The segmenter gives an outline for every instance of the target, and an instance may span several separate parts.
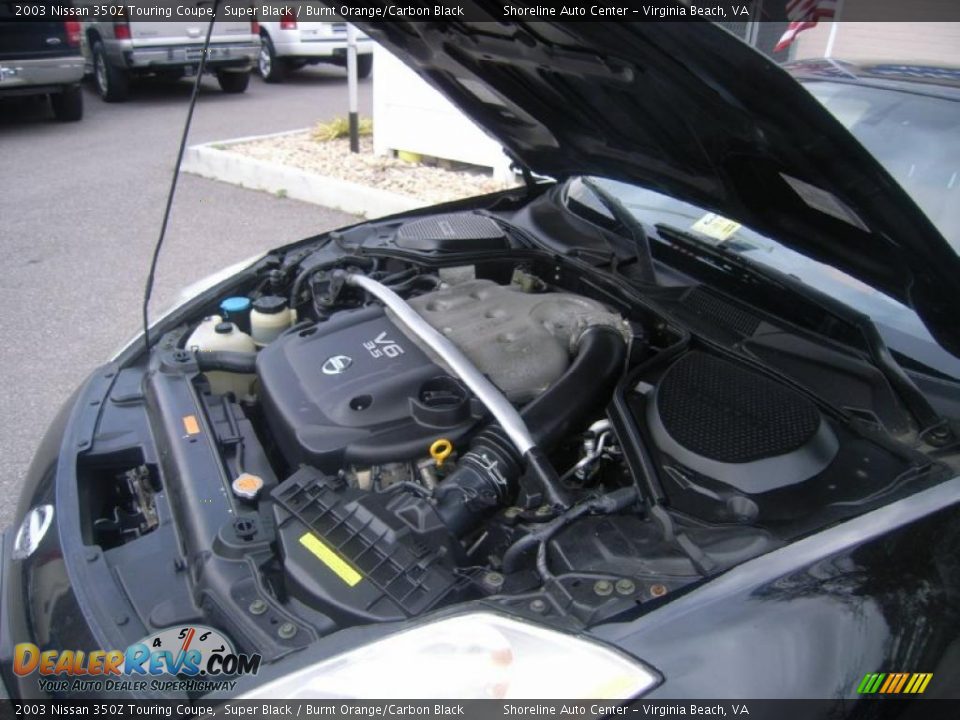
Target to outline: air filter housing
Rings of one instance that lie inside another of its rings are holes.
[[[778,493],[795,488],[823,472],[836,457],[839,445],[837,437],[814,403],[800,393],[757,372],[703,352],[688,353],[669,367],[645,398],[645,414],[652,438],[664,457],[663,483],[672,505],[713,520],[752,520],[761,514],[790,515],[788,507],[774,512],[763,506]]]

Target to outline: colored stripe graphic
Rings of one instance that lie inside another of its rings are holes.
[[[895,687],[891,689],[891,692],[896,693],[900,693],[902,688],[910,676],[910,673],[901,673],[898,681]]]
[[[899,676],[895,673],[889,674],[886,680],[881,687],[879,691],[881,693],[887,693],[889,688],[895,683]]]
[[[861,681],[857,689],[858,694],[922,694],[932,679],[933,673],[867,673]]]

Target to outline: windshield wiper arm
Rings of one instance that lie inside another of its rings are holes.
[[[623,204],[618,198],[601,187],[589,177],[581,177],[581,182],[591,190],[617,222],[628,231],[636,247],[638,266],[642,281],[651,284],[656,284],[656,276],[648,237],[643,225]]]
[[[707,242],[695,234],[668,224],[655,224],[658,234],[673,242],[695,246],[697,251],[711,256],[735,267],[766,283],[773,283],[799,295],[810,301],[856,328],[862,336],[870,358],[875,367],[880,370],[917,422],[921,433],[930,444],[940,445],[948,443],[953,438],[947,421],[938,414],[921,391],[894,358],[873,321],[869,316],[804,283],[795,277],[771,267],[757,263],[729,249]]]

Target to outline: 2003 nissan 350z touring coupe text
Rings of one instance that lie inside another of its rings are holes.
[[[40,446],[3,545],[1,667],[12,696],[39,696],[38,674],[12,672],[14,647],[123,649],[171,628],[202,626],[242,657],[260,655],[259,672],[237,675],[236,695],[253,698],[358,697],[651,698],[854,697],[865,672],[933,672],[926,695],[956,694],[960,609],[960,396],[957,238],[955,201],[936,219],[928,193],[914,199],[842,124],[856,125],[839,98],[858,71],[833,65],[832,86],[805,85],[724,30],[707,23],[457,23],[360,24],[502,143],[526,178],[523,187],[358,224],[270,251],[248,267],[215,278],[87,378],[66,404]],[[957,144],[939,145],[937,164],[913,154],[916,175],[957,167]],[[807,280],[818,273],[848,291],[842,294]],[[902,123],[902,143],[923,124]],[[931,175],[927,190],[949,186]]]

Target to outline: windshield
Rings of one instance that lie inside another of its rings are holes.
[[[960,106],[956,100],[913,92],[820,80],[805,82],[805,86],[866,147],[914,199],[956,251],[960,249]],[[960,379],[960,360],[941,348],[912,309],[839,270],[809,258],[731,220],[714,215],[701,208],[640,187],[603,179],[595,179],[641,221],[649,225],[664,223],[694,234],[699,238],[786,273],[870,316],[890,348],[941,372]],[[586,186],[574,182],[570,187],[571,197],[607,215]]]
[[[641,187],[602,178],[591,179],[619,200],[635,217],[646,225],[666,224],[693,234],[705,242],[737,253],[752,261],[769,266],[788,274],[869,316],[890,348],[927,366],[955,378],[960,378],[960,359],[947,352],[938,344],[912,309],[841,271],[811,259],[773,240],[735,222],[706,211],[696,206]],[[604,215],[610,215],[585,184],[574,180],[568,187],[568,198]]]
[[[956,250],[960,250],[960,102],[948,98],[919,94],[914,92],[828,81],[806,81],[803,86],[840,121],[903,187]]]

